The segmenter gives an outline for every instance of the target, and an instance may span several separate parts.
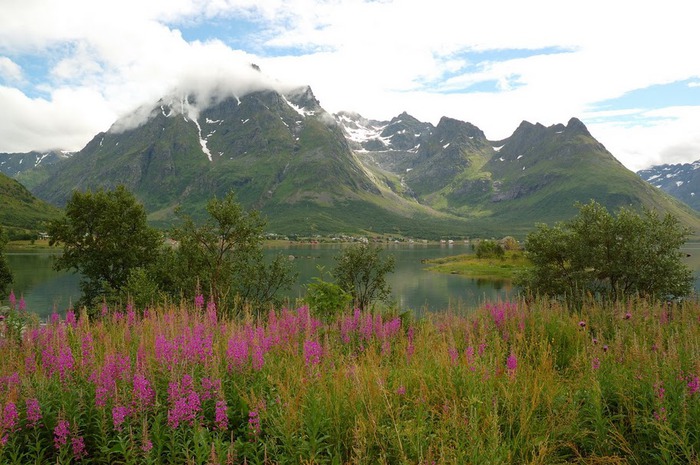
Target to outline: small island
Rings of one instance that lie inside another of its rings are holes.
[[[531,262],[526,257],[513,238],[507,237],[499,241],[487,240],[479,241],[475,246],[475,254],[464,254],[427,260],[423,262],[430,265],[426,270],[467,276],[474,278],[502,280],[512,280],[520,272],[531,266]]]

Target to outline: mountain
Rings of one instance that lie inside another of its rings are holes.
[[[435,125],[421,121],[405,112],[388,121],[370,120],[350,111],[332,115],[325,111],[308,86],[290,90],[255,90],[242,95],[175,93],[123,117],[106,132],[96,135],[83,149],[61,163],[26,171],[19,176],[37,196],[57,205],[65,204],[73,189],[111,188],[124,183],[144,204],[153,223],[165,226],[175,221],[177,208],[194,216],[202,215],[206,200],[234,190],[243,206],[261,210],[268,220],[270,232],[303,234],[343,232],[380,232],[425,237],[516,234],[522,236],[537,222],[553,223],[576,215],[575,202],[598,201],[609,208],[644,205],[673,213],[700,232],[699,214],[642,180],[618,162],[577,118],[550,127],[523,121],[510,137],[497,141],[489,140],[481,129],[470,123],[444,117]]]
[[[484,228],[523,234],[537,222],[553,223],[576,215],[575,203],[594,199],[613,211],[621,206],[637,208],[642,205],[674,214],[695,230],[700,231],[698,215],[683,204],[650,186],[616,160],[591,134],[580,120],[573,118],[565,125],[559,124],[548,127],[523,121],[510,137],[496,141],[489,140],[481,130],[472,124],[443,117],[436,127],[417,125],[412,117],[405,114],[388,122],[372,121],[342,113],[336,119],[359,148],[358,157],[368,165],[396,176],[417,201],[432,208],[476,221]],[[410,121],[411,126],[400,134],[412,136],[412,144],[394,144],[384,131],[397,121]]]
[[[643,179],[658,188],[682,201],[696,210],[700,210],[700,159],[692,163],[680,164],[669,164],[657,165],[647,169],[636,172]]]
[[[16,177],[22,173],[40,166],[45,166],[55,164],[67,159],[73,154],[69,152],[56,151],[40,152],[33,151],[25,153],[0,153],[0,172],[10,177]]]
[[[12,229],[39,230],[44,229],[44,223],[58,217],[61,214],[59,209],[38,199],[33,195],[21,184],[17,181],[8,177],[4,174],[0,173],[0,214],[0,225]]]
[[[367,169],[357,158],[333,117],[323,110],[310,89],[306,87],[283,93],[271,90],[256,91],[240,97],[229,97],[204,105],[191,95],[168,97],[117,122],[107,132],[98,134],[81,150],[32,188],[37,195],[57,205],[65,204],[73,189],[86,190],[125,184],[144,204],[152,222],[167,225],[173,221],[178,207],[191,214],[202,214],[206,201],[214,195],[222,197],[232,188],[243,205],[260,210],[267,216],[270,231],[288,233],[328,233],[342,231],[391,231],[404,234],[425,235],[453,231],[455,224],[467,227],[464,220],[431,209],[394,192],[384,180]]]

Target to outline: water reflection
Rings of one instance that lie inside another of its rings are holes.
[[[439,311],[458,308],[472,308],[486,301],[505,300],[514,297],[518,289],[508,280],[471,279],[460,276],[425,271],[423,260],[461,254],[471,253],[471,248],[464,244],[456,243],[451,245],[391,244],[387,246],[387,253],[393,253],[396,259],[396,270],[388,278],[393,298],[400,308],[420,314],[426,311]],[[57,272],[52,269],[55,253],[7,253],[7,261],[15,276],[14,290],[17,296],[24,295],[28,309],[44,316],[48,315],[55,309],[61,313],[79,298],[79,276],[69,272]],[[299,273],[299,280],[287,296],[292,300],[302,297],[305,293],[305,286],[313,281],[313,277],[322,277],[319,267],[329,271],[335,264],[333,257],[337,255],[343,246],[336,244],[292,244],[287,247],[264,249],[268,258],[281,254],[290,258]],[[700,244],[688,244],[683,250],[689,254],[684,260],[696,273],[696,291],[700,289],[696,271],[700,269]]]

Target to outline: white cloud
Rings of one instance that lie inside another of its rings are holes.
[[[247,63],[257,62],[268,75],[296,84],[309,84],[328,111],[353,110],[371,118],[388,119],[405,110],[434,124],[444,115],[470,121],[483,129],[492,140],[509,136],[522,119],[550,125],[578,116],[591,127],[593,134],[629,167],[641,166],[661,159],[692,155],[697,113],[676,108],[667,110],[672,116],[661,119],[641,106],[635,116],[657,118],[645,126],[623,124],[631,114],[600,113],[593,105],[648,86],[691,79],[689,88],[700,83],[700,62],[686,58],[695,55],[695,21],[684,0],[668,0],[663,7],[638,2],[593,0],[575,9],[554,0],[475,2],[400,0],[369,1],[355,0],[126,0],[62,0],[25,0],[2,3],[0,14],[0,58],[0,75],[7,86],[27,75],[15,57],[28,54],[49,64],[51,74],[39,89],[47,99],[28,98],[8,87],[0,91],[0,103],[11,104],[16,116],[4,115],[0,133],[0,152],[12,147],[30,150],[38,144],[79,148],[93,135],[139,105],[154,101],[183,84],[204,93],[201,82],[213,82],[224,92],[240,94],[257,86],[259,76],[251,75]],[[256,54],[231,49],[224,41],[188,42],[176,28],[241,17],[262,27],[251,36],[238,38],[237,43],[247,43]],[[561,53],[479,62],[491,55],[473,52],[514,49],[551,50]],[[497,83],[494,92],[461,92],[465,87],[486,82]],[[278,85],[268,78],[265,85]],[[77,99],[67,103],[67,94]]]
[[[22,80],[23,76],[22,70],[20,66],[15,63],[10,59],[6,57],[0,56],[0,80],[3,80],[11,82],[18,82]]]
[[[59,89],[52,94],[50,100],[40,98],[34,99],[28,98],[18,90],[6,87],[0,87],[0,107],[4,109],[0,114],[0,139],[2,143],[1,152],[23,152],[33,150],[67,149],[72,150],[80,149],[95,134],[110,124],[114,117],[106,101],[98,94],[89,90],[77,89]]]

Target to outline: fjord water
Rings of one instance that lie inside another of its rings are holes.
[[[437,245],[411,244],[388,244],[385,253],[392,253],[396,259],[396,270],[388,278],[392,291],[392,297],[401,309],[419,314],[426,311],[441,311],[456,307],[469,308],[479,306],[485,301],[506,300],[515,295],[517,290],[510,282],[470,278],[427,271],[423,260],[472,252],[470,246],[462,243]],[[57,253],[9,252],[6,257],[15,277],[13,288],[17,297],[24,296],[28,309],[43,317],[55,310],[61,314],[79,298],[79,276],[69,272],[56,272],[51,268]],[[337,244],[291,244],[283,247],[265,248],[265,254],[270,258],[278,254],[289,257],[299,274],[297,284],[287,295],[291,301],[304,295],[305,285],[313,281],[313,277],[322,277],[319,266],[328,271],[335,265],[334,257],[344,246]],[[694,270],[696,278],[696,292],[700,291],[700,282],[698,276],[700,269],[700,244],[685,245],[682,252],[691,255],[684,260]]]

